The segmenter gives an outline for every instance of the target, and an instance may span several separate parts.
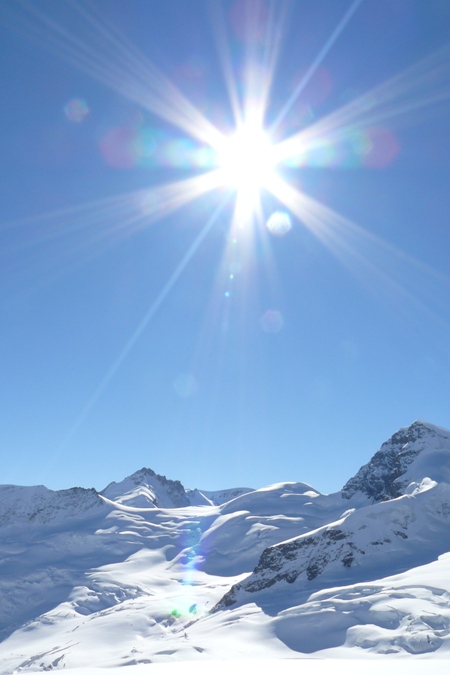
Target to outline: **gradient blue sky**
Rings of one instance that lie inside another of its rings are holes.
[[[102,488],[145,465],[192,488],[216,489],[238,485],[258,487],[280,481],[306,481],[323,492],[338,490],[393,432],[419,418],[450,428],[450,276],[450,3],[445,0],[298,0],[294,1],[124,0],[37,3],[3,0],[0,6],[0,67],[2,84],[0,178],[0,483],[44,484],[57,490],[75,485]],[[206,119],[222,133],[231,134],[236,125],[232,101],[260,100],[272,76],[264,117],[274,144],[304,132],[278,171],[295,196],[280,202],[277,194],[262,193],[260,212],[240,227],[233,226],[234,190],[227,185],[190,200],[216,161],[198,122]],[[265,223],[275,211],[290,213],[292,228],[283,236],[272,236]],[[181,190],[163,193],[159,187],[196,177],[179,202]],[[310,204],[309,218],[301,214],[306,203]]]

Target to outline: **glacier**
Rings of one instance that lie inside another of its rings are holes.
[[[86,488],[52,491],[42,486],[0,485],[0,675],[65,669],[73,672],[123,668],[138,675],[151,664],[201,663],[274,659],[286,662],[304,657],[322,663],[334,658],[345,664],[359,661],[415,664],[432,659],[436,667],[450,657],[450,431],[419,420],[395,433],[338,493],[327,495],[302,482],[280,483],[257,489],[240,487],[214,491],[190,489],[145,467],[99,492]]]

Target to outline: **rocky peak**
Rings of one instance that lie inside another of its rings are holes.
[[[402,428],[392,435],[392,437],[381,446],[382,450],[385,446],[396,447],[400,450],[409,443],[413,443],[421,439],[427,438],[431,438],[437,435],[438,432],[437,427],[435,427],[422,421],[416,421],[407,428]]]
[[[187,497],[185,488],[179,480],[175,480],[167,479],[166,476],[155,473],[152,469],[146,468],[145,467],[135,473],[129,478],[133,479],[136,485],[144,483],[151,485],[154,483],[155,478],[165,490],[172,500],[175,507],[189,506],[189,501]]]
[[[180,481],[167,479],[165,476],[155,473],[152,469],[143,467],[119,483],[112,482],[100,493],[109,499],[133,506],[143,507],[148,506],[153,506],[165,508],[182,507],[190,505],[185,489]]]
[[[387,441],[382,445],[380,449],[367,464],[362,467],[355,476],[350,479],[343,488],[342,493],[343,498],[349,499],[359,492],[365,495],[373,502],[385,501],[401,496],[411,481],[411,475],[406,475],[408,469],[425,450],[441,447],[443,441],[449,443],[449,434],[444,430],[421,421],[416,421],[409,427],[400,429]],[[419,480],[426,477],[426,473],[422,476],[418,476]]]

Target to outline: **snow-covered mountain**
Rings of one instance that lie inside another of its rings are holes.
[[[152,469],[143,468],[118,483],[114,482],[108,485],[100,494],[108,499],[124,505],[146,508],[154,507],[167,508],[176,508],[190,505],[185,489],[179,481],[169,480],[164,476],[156,474]]]
[[[433,425],[417,421],[408,428],[399,430],[386,442],[382,446],[369,462],[360,469],[356,475],[347,482],[342,491],[343,498],[349,499],[356,494],[364,494],[373,502],[383,501],[401,496],[414,483],[418,486],[426,476],[435,481],[450,484],[449,439],[449,431]]]
[[[118,483],[114,482],[108,485],[100,494],[110,500],[131,506],[147,508],[157,507],[162,508],[176,508],[186,506],[220,505],[252,490],[252,488],[235,488],[218,491],[207,491],[196,489],[185,489],[179,480],[169,480],[164,476],[157,474],[149,468],[143,468]]]
[[[291,605],[293,593],[301,598],[313,588],[322,588],[330,585],[330,579],[340,584],[362,579],[369,580],[408,569],[413,564],[423,564],[450,550],[450,432],[431,425],[416,421],[410,428],[398,431],[344,487],[339,496],[347,502],[348,509],[339,519],[266,549],[251,575],[230,590],[218,605],[217,609],[251,601],[257,593],[259,602],[280,605],[280,593],[286,592],[286,584],[292,584],[284,602]]]
[[[78,488],[53,492],[44,487],[0,486],[0,639],[0,674],[105,666],[115,667],[150,662],[216,658],[318,656],[367,656],[450,655],[450,432],[422,421],[396,432],[337,494],[323,495],[305,483],[281,483],[259,489],[239,488],[213,492],[186,488],[146,468],[100,491]]]

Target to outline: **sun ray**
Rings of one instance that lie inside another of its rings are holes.
[[[95,232],[96,236],[106,235],[118,228],[127,232],[129,224],[135,220],[143,221],[143,226],[147,226],[151,223],[160,220],[198,198],[222,186],[223,182],[220,170],[216,170],[174,182],[155,186],[100,199],[88,201],[84,203],[55,210],[47,213],[7,222],[0,224],[0,235],[5,239],[1,251],[9,255],[20,250],[46,244],[54,240],[60,240],[92,229],[95,224],[105,223],[105,229]],[[37,228],[37,224],[42,224],[42,228]],[[112,225],[116,220],[118,225]]]
[[[169,278],[128,340],[88,400],[53,456],[53,461],[68,445],[109,385],[134,346],[140,338],[147,327],[180,277],[223,211],[229,198],[225,197],[220,202],[189,248],[176,268]]]
[[[210,192],[223,187],[222,173],[220,169],[216,169],[184,180],[158,186],[140,191],[138,196],[147,197],[152,201],[155,200],[155,207],[152,211],[148,213],[149,221],[158,220],[170,214],[196,199]]]
[[[271,133],[276,130],[284,119],[308,83],[343,31],[363,0],[354,0],[352,4],[346,12],[312,63],[307,70],[305,74],[296,87],[289,98],[283,106],[271,126]]]
[[[225,80],[234,120],[234,129],[240,129],[251,126],[263,130],[273,78],[275,73],[282,39],[283,27],[286,11],[286,6],[277,6],[279,16],[276,16],[274,3],[270,5],[270,16],[264,23],[264,35],[257,35],[260,19],[259,14],[265,6],[262,2],[257,2],[252,5],[245,5],[246,13],[242,18],[246,35],[246,49],[241,78],[234,72],[230,51],[230,41],[222,8],[216,3],[212,4],[211,20],[216,40],[216,46]],[[241,96],[238,90],[238,84],[241,80],[245,85]]]
[[[325,144],[330,146],[339,142],[357,129],[364,129],[374,125],[397,122],[402,124],[414,122],[413,114],[435,105],[450,98],[449,76],[450,72],[450,48],[446,47],[427,58],[377,86],[311,125],[279,143],[274,150],[278,162],[283,162],[298,155],[307,164],[308,153]]]
[[[150,61],[113,26],[105,27],[93,12],[75,2],[70,4],[91,30],[96,40],[85,41],[31,3],[18,2],[37,22],[21,25],[43,43],[45,39],[51,48],[75,65],[184,130],[217,149],[227,140],[156,68]],[[318,144],[338,142],[352,124],[367,125],[409,113],[449,97],[449,89],[441,86],[443,79],[448,73],[448,48],[395,77],[311,126],[277,145],[272,165],[309,152]],[[262,66],[255,68],[257,41],[254,33],[257,21],[246,21],[248,54],[245,66],[246,80],[244,99],[240,102],[229,55],[222,51],[222,61],[236,119],[249,127],[262,130],[281,37],[281,22],[276,22],[273,14],[265,24],[265,30],[278,39],[268,41],[272,47],[262,51]],[[139,193],[134,198],[146,200],[150,207],[144,214],[124,214],[128,207],[126,196],[104,205],[91,220],[106,221],[115,211],[121,222],[114,228],[111,221],[105,235],[130,230],[144,219],[148,223],[169,214],[202,194],[222,187],[230,182],[223,168],[176,183],[154,187]],[[306,195],[293,201],[294,188],[277,178],[271,166],[268,177],[258,175],[261,157],[256,156],[252,165],[243,163],[244,169],[235,186],[236,197],[233,215],[233,229],[254,218],[256,212],[262,213],[260,191],[266,189],[287,205],[295,201],[293,211],[301,218],[308,202]],[[279,124],[342,32],[362,1],[355,0],[336,27],[290,98],[282,108],[273,125]],[[47,239],[62,237],[78,230],[75,222],[68,229],[46,234]],[[101,49],[92,47],[95,42],[101,45]],[[315,211],[306,209],[309,218]],[[94,236],[102,237],[98,228]],[[232,171],[239,174],[234,163]],[[257,2],[252,8],[261,9]],[[223,31],[222,46],[226,39]]]
[[[450,294],[450,277],[439,274],[432,268],[418,261],[401,250],[346,218],[332,209],[301,192],[278,176],[271,184],[271,190],[276,198],[288,208],[335,257],[373,294],[401,306],[401,301],[406,301],[448,327],[450,320],[450,315],[442,294],[443,288]]]
[[[60,274],[94,259],[109,247],[163,219],[197,199],[223,186],[220,170],[215,170],[182,180],[83,203],[44,214],[1,224],[0,229],[1,250],[0,255],[4,271],[8,271],[10,281],[18,277],[28,279],[27,283],[35,288]],[[14,269],[11,261],[15,261]]]
[[[243,123],[242,114],[242,106],[239,97],[237,85],[238,81],[233,70],[230,52],[230,42],[226,30],[226,25],[223,13],[223,9],[217,1],[207,4],[210,11],[210,19],[214,34],[216,48],[220,61],[223,73],[234,120],[236,125],[240,125]]]
[[[256,128],[264,128],[270,93],[277,65],[282,37],[286,5],[276,16],[274,3],[270,4],[268,10],[269,14],[264,21],[255,13],[262,12],[265,6],[261,3],[250,4],[248,6],[249,15],[246,18],[245,28],[248,33],[247,40],[247,52],[244,67],[244,74],[243,78],[245,83],[242,106],[243,112],[243,124],[254,124]],[[259,28],[261,35],[254,34],[263,23],[263,28]],[[249,14],[252,8],[255,15]],[[239,128],[238,122],[235,128]]]
[[[227,281],[234,278],[233,255],[239,244],[249,261],[255,252],[254,240],[261,236],[264,241],[266,257],[270,258],[269,233],[277,234],[277,229],[257,230],[265,222],[262,195],[266,190],[293,214],[370,290],[389,294],[391,299],[405,298],[429,312],[432,305],[422,291],[411,291],[411,270],[420,271],[431,289],[434,282],[450,285],[449,279],[437,279],[431,272],[390,245],[299,190],[277,173],[278,169],[308,165],[311,156],[319,147],[337,145],[355,130],[394,120],[409,121],[413,114],[450,97],[450,87],[442,85],[450,70],[447,48],[375,88],[274,146],[272,137],[351,20],[363,0],[353,0],[297,86],[276,116],[269,131],[265,127],[282,37],[283,12],[275,14],[276,2],[270,3],[270,13],[263,26],[263,35],[258,35],[259,17],[249,12],[262,12],[263,3],[243,3],[247,13],[244,24],[242,75],[233,62],[224,18],[213,5],[213,20],[217,46],[234,120],[234,133],[227,134],[209,121],[154,64],[113,25],[106,25],[94,7],[76,2],[67,3],[76,23],[62,22],[35,4],[18,0],[16,6],[26,10],[27,19],[19,18],[15,26],[37,43],[116,92],[213,150],[201,173],[185,179],[158,185],[46,215],[48,226],[24,238],[29,250],[54,245],[55,256],[73,256],[83,250],[90,254],[176,212],[196,199],[217,191],[219,204],[105,374],[69,430],[57,453],[67,446],[104,393],[227,205],[231,203],[231,221],[221,267]],[[239,305],[245,317],[248,288],[242,283]],[[231,312],[228,287],[222,295],[221,310]],[[289,219],[280,220],[278,234],[286,233],[291,227]],[[184,168],[191,171],[198,169],[191,157]],[[83,21],[83,31],[77,32],[77,21]],[[245,359],[244,347],[238,357]],[[244,319],[240,328],[244,334]]]
[[[208,120],[197,109],[157,68],[154,64],[123,36],[116,28],[103,26],[93,13],[87,11],[77,3],[73,5],[75,15],[80,15],[84,20],[84,30],[91,27],[91,38],[89,42],[80,38],[54,18],[49,16],[37,6],[27,2],[21,6],[35,21],[27,20],[23,17],[10,16],[10,22],[15,30],[22,32],[39,44],[41,48],[49,50],[110,88],[192,136],[214,148],[222,139],[222,133]],[[99,44],[102,48],[90,46]]]
[[[158,114],[165,119],[169,120],[178,127],[186,131],[193,137],[205,142],[214,147],[222,140],[222,133],[206,118],[197,109],[156,67],[145,55],[141,52],[113,25],[109,25],[107,30],[103,25],[101,19],[97,20],[78,5],[78,10],[95,28],[106,40],[112,42],[114,53],[117,49],[124,59],[125,64],[128,60],[130,78],[137,68],[140,73],[141,84],[144,89],[142,100],[143,106],[157,113],[158,98],[164,97],[166,104],[165,108]],[[149,98],[149,103],[144,104],[147,95],[145,91],[149,85],[150,74],[153,89],[155,90],[154,95]]]

